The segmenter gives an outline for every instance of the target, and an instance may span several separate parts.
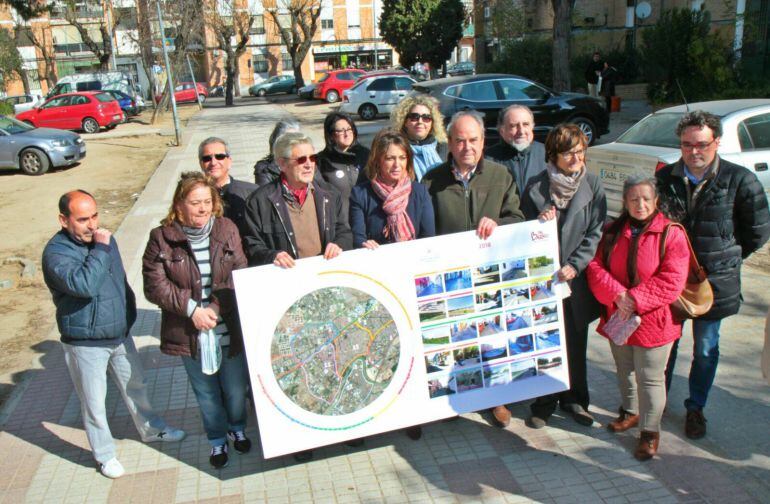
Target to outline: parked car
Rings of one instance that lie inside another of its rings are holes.
[[[703,110],[721,117],[723,132],[717,153],[723,158],[745,167],[756,174],[766,191],[770,191],[770,171],[767,166],[770,161],[770,99],[742,99],[692,103],[663,109],[647,116],[626,131],[614,142],[590,148],[586,157],[587,168],[599,176],[606,191],[609,215],[618,216],[622,208],[622,182],[633,173],[651,176],[659,169],[678,160],[681,156],[680,143],[675,131],[677,123],[688,110]]]
[[[77,163],[86,156],[86,145],[80,136],[71,132],[57,129],[41,128],[36,128],[11,117],[0,115],[0,167],[18,169],[29,175],[41,175],[52,167],[69,166]]]
[[[309,100],[313,99],[313,95],[316,87],[316,83],[311,83],[298,89],[297,93],[300,98]]]
[[[7,96],[0,99],[0,101],[8,103],[14,107],[14,115],[34,108],[42,102],[42,98],[28,94],[19,95]]]
[[[284,75],[280,75],[271,77],[261,83],[253,85],[249,89],[249,95],[262,97],[268,95],[281,93],[294,94],[296,91],[296,81],[294,76]]]
[[[136,96],[138,87],[131,75],[125,72],[119,71],[109,71],[107,72],[88,72],[69,75],[63,77],[58,80],[56,85],[49,91],[47,98],[68,93],[86,91],[94,91],[110,89],[121,91],[130,96]]]
[[[605,100],[576,93],[558,93],[541,84],[519,76],[504,74],[477,74],[479,75],[442,78],[418,83],[413,86],[413,92],[429,94],[438,100],[441,112],[448,121],[455,112],[466,109],[474,109],[484,114],[487,145],[492,145],[499,137],[496,126],[499,111],[512,104],[525,105],[531,109],[535,117],[535,137],[540,141],[544,140],[551,128],[557,124],[564,122],[576,123],[587,136],[590,144],[609,131],[609,114],[605,107]]]
[[[398,75],[407,76],[411,75],[407,72],[399,69],[387,68],[389,69],[384,69],[374,70],[366,72],[357,78],[357,83],[364,79],[372,77],[384,76],[389,75]]]
[[[176,103],[183,103],[196,102],[199,96],[201,103],[205,101],[208,96],[208,90],[202,83],[198,82],[195,83],[191,82],[179,82],[174,89],[174,96]],[[154,97],[156,103],[160,102],[162,95],[159,94]]]
[[[343,99],[339,111],[350,114],[357,114],[364,120],[372,120],[382,114],[389,114],[392,110],[411,90],[415,80],[404,74],[400,73],[395,75],[376,75],[372,77],[366,77],[360,80],[351,88],[343,92]]]
[[[469,75],[473,75],[475,72],[475,64],[469,61],[459,62],[449,66],[447,69],[447,73],[451,76]]]
[[[135,99],[121,91],[113,90],[105,90],[104,92],[109,94],[115,98],[126,116],[135,116],[139,114],[143,108],[144,102],[138,97]]]
[[[365,73],[362,69],[342,69],[331,71],[321,78],[317,83],[314,93],[314,98],[324,100],[330,103],[334,103],[340,100],[343,92],[353,86],[357,78]]]
[[[112,129],[123,121],[125,117],[117,101],[109,93],[98,91],[88,91],[61,95],[49,99],[40,106],[32,110],[16,115],[16,119],[23,121],[35,127],[46,127],[63,129],[82,130],[86,133],[97,133],[101,127]]]
[[[217,85],[208,88],[208,96],[211,97],[223,97],[225,92],[224,87],[223,85]]]

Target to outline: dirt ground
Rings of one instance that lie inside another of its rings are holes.
[[[14,170],[0,170],[4,196],[0,201],[0,219],[3,223],[3,239],[0,243],[0,280],[11,280],[12,288],[0,289],[0,391],[0,405],[4,402],[14,385],[19,382],[23,371],[33,366],[39,344],[48,338],[58,339],[51,331],[55,324],[54,308],[40,271],[41,253],[48,239],[59,229],[57,204],[59,196],[66,190],[80,188],[91,192],[99,202],[100,225],[112,230],[116,230],[173,142],[173,136],[162,136],[156,133],[147,133],[149,129],[174,130],[170,113],[154,125],[149,125],[151,114],[149,110],[109,133],[121,134],[130,133],[137,136],[109,138],[103,133],[86,136],[87,156],[80,164],[69,168],[53,170],[41,176],[31,177]],[[36,267],[36,274],[30,278],[21,278],[22,265],[7,259],[19,256],[32,261]],[[181,106],[179,110],[182,124],[199,110],[196,106]]]

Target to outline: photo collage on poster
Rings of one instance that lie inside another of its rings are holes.
[[[415,282],[429,394],[433,398],[503,385],[543,374],[561,372],[561,368],[558,299],[552,287],[554,259],[547,256],[534,256],[426,274],[415,277]]]

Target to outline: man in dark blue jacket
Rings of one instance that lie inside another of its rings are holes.
[[[115,446],[107,421],[105,402],[107,387],[106,374],[109,366],[143,441],[180,441],[186,435],[183,431],[171,428],[155,413],[148,399],[142,367],[129,331],[136,318],[135,296],[128,284],[116,242],[108,230],[98,227],[98,211],[94,198],[86,191],[76,190],[64,194],[59,201],[59,219],[62,229],[51,238],[44,249],[42,262],[45,282],[51,292],[56,309],[56,317],[67,366],[80,401],[85,430],[95,458],[103,475],[112,478],[120,477],[125,471],[115,456]]]

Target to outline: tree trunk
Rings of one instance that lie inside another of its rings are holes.
[[[296,65],[293,59],[292,63],[293,67],[293,71],[295,78],[295,85],[297,90],[305,85],[302,73],[301,61]]]
[[[232,61],[229,57],[225,65],[226,78],[225,101],[226,106],[231,106],[234,104],[233,95],[233,88],[234,84],[235,72],[232,63]]]
[[[557,91],[570,91],[571,86],[570,77],[570,48],[571,20],[573,8],[572,0],[551,0],[554,13],[553,28],[553,51],[552,55],[553,63],[553,88]]]

